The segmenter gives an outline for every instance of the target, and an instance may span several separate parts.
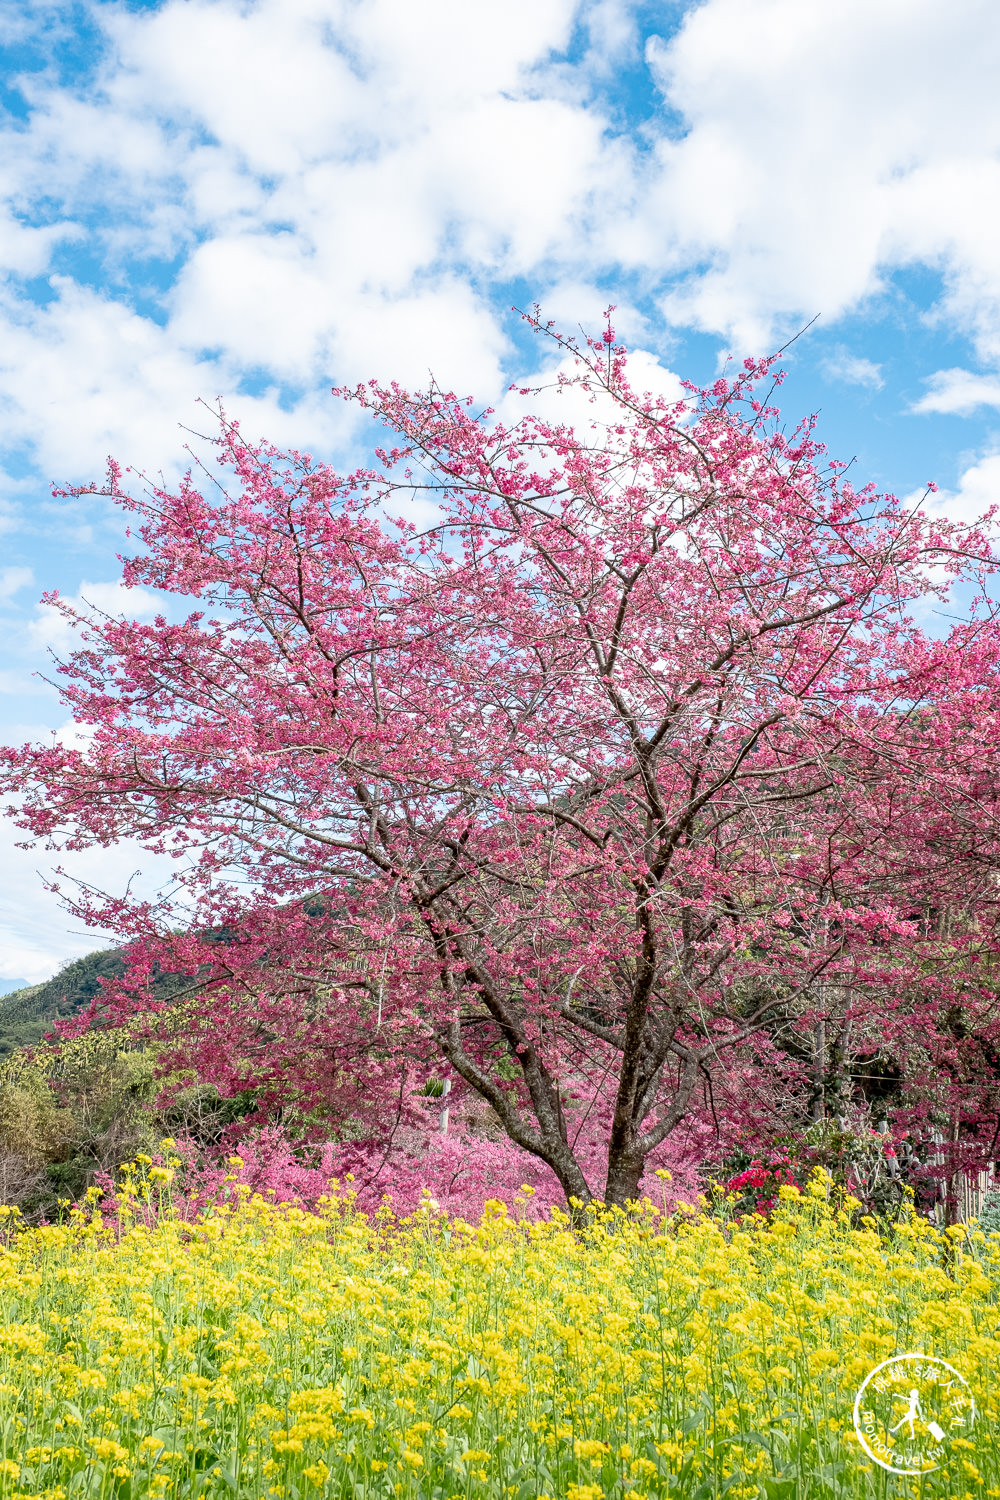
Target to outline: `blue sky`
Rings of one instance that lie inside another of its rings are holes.
[[[653,385],[711,378],[728,353],[767,352],[817,316],[790,353],[782,403],[790,421],[815,410],[830,450],[880,487],[906,495],[935,479],[945,509],[968,516],[1000,498],[1000,33],[995,0],[701,0],[700,4],[614,0],[213,0],[5,2],[0,22],[0,731],[11,741],[64,731],[66,716],[38,672],[64,637],[38,598],[52,588],[115,608],[120,522],[98,501],[52,501],[48,486],[99,477],[107,453],[150,471],[178,472],[185,425],[199,425],[197,399],[219,396],[256,433],[336,459],[355,455],[360,434],[327,395],[330,385],[382,374],[417,384],[427,375],[490,402],[546,359],[509,309],[536,301],[563,326],[595,326],[607,302]],[[40,882],[51,855],[17,851],[12,829],[0,831],[0,976],[39,980],[99,939],[72,924]],[[141,867],[148,883],[158,876],[134,849],[75,857],[75,872],[113,886]]]

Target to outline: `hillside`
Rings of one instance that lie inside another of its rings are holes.
[[[51,979],[41,984],[22,988],[0,997],[0,1058],[21,1047],[34,1045],[49,1031],[57,1020],[73,1015],[86,1007],[98,991],[101,977],[118,977],[123,973],[124,965],[119,949],[97,950],[68,964]]]

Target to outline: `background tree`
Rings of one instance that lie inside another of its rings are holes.
[[[391,434],[374,467],[342,477],[305,455],[250,444],[222,417],[215,468],[169,492],[151,485],[133,495],[113,464],[105,493],[134,516],[144,550],[124,563],[123,581],[200,601],[196,613],[146,624],[58,606],[81,628],[82,648],[61,666],[65,701],[87,733],[85,747],[27,747],[6,756],[17,816],[33,835],[73,849],[130,837],[179,857],[175,898],[156,907],[83,889],[74,899],[83,915],[129,939],[134,972],[106,1001],[116,1019],[151,1007],[142,986],[157,963],[192,976],[179,1041],[232,1088],[279,1086],[294,1074],[304,1108],[320,1100],[359,1121],[388,1116],[420,1069],[443,1067],[489,1103],[511,1140],[549,1165],[570,1198],[634,1198],[646,1163],[712,1077],[768,1056],[776,1031],[816,1029],[828,1017],[936,1016],[995,947],[992,804],[975,790],[994,745],[998,641],[985,589],[995,564],[987,536],[851,485],[803,426],[789,437],[753,390],[772,370],[765,361],[674,404],[633,391],[612,329],[580,349],[544,328],[573,362],[560,387],[592,403],[582,430],[534,414],[507,425],[434,388],[421,395],[370,384],[351,395]],[[916,600],[944,597],[957,581],[974,600],[972,620],[943,641],[927,638],[906,613]],[[967,914],[945,945],[922,914],[949,904]],[[435,518],[419,531],[406,517],[411,495],[435,502]]]

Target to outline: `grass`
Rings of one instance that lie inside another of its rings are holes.
[[[666,1221],[650,1204],[631,1217],[611,1212],[581,1232],[562,1219],[533,1223],[496,1204],[476,1226],[442,1217],[429,1205],[405,1222],[356,1214],[349,1194],[331,1198],[316,1215],[235,1194],[230,1203],[192,1222],[172,1212],[164,1169],[140,1169],[127,1192],[135,1208],[110,1229],[92,1212],[74,1211],[65,1225],[27,1230],[10,1220],[0,1264],[0,1493],[12,1497],[333,1497],[514,1497],[518,1500],[638,1500],[653,1496],[777,1500],[873,1496],[999,1496],[997,1295],[1000,1265],[991,1237],[939,1232],[912,1216],[887,1237],[830,1204],[822,1177],[802,1196],[787,1188],[773,1220],[729,1227],[694,1210]],[[853,1397],[869,1369],[891,1355],[910,1351],[944,1357],[968,1380],[978,1407],[974,1428],[948,1437],[941,1467],[916,1479],[895,1478],[865,1457],[852,1428]]]

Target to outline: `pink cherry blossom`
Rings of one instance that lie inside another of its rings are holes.
[[[1000,636],[987,593],[997,562],[986,528],[946,520],[849,482],[804,424],[789,432],[756,387],[777,377],[766,360],[673,403],[631,388],[626,351],[609,335],[577,346],[537,323],[571,367],[560,387],[592,402],[593,422],[575,429],[535,414],[507,424],[448,392],[372,384],[337,395],[368,412],[383,433],[372,466],[342,475],[308,456],[246,441],[237,423],[220,414],[214,466],[195,468],[174,493],[112,466],[104,493],[130,516],[138,551],[123,561],[123,583],[161,591],[172,607],[151,623],[56,605],[80,630],[80,647],[60,668],[64,702],[88,738],[6,752],[3,777],[28,837],[73,850],[130,838],[177,859],[175,891],[158,905],[83,887],[65,893],[83,919],[122,934],[132,965],[124,983],[105,989],[95,1010],[156,1040],[165,1066],[194,1068],[227,1095],[252,1088],[260,1106],[337,1122],[343,1154],[389,1161],[407,1129],[445,1153],[420,1092],[429,1078],[451,1080],[455,1110],[477,1111],[570,1199],[632,1200],[660,1151],[683,1130],[753,1128],[823,1092],[845,1056],[890,1050],[914,1077],[906,1128],[959,1115],[946,1150],[986,1141],[997,1108],[968,1040],[995,1034]],[[915,606],[949,599],[955,586],[976,608],[939,637],[916,623]],[[158,967],[187,978],[172,1001],[151,1002],[148,981]]]

